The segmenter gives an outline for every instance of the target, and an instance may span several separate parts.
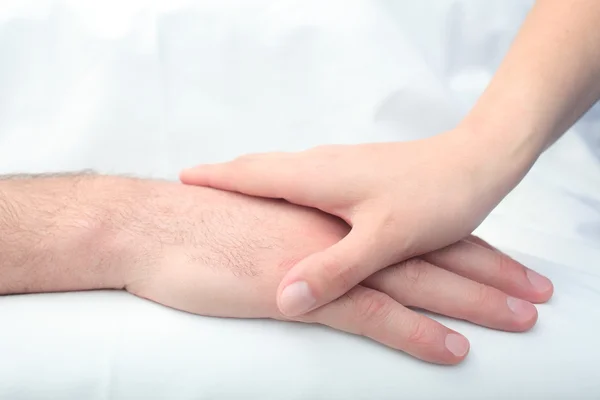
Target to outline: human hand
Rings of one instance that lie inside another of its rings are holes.
[[[552,290],[547,281],[476,238],[470,238],[419,259],[415,258],[379,271],[335,301],[299,317],[286,317],[277,309],[275,294],[282,277],[296,264],[312,254],[335,244],[348,233],[349,228],[343,221],[316,210],[292,205],[286,202],[249,197],[232,193],[168,183],[157,183],[150,194],[137,204],[137,224],[123,230],[135,233],[136,240],[127,246],[131,249],[139,249],[139,267],[128,276],[125,287],[131,293],[179,310],[209,316],[252,318],[270,318],[322,324],[343,331],[365,336],[429,362],[452,364],[460,362],[466,355],[470,346],[463,336],[437,322],[410,309],[414,307],[506,331],[525,331],[535,324],[537,313],[531,302],[544,302],[551,296]]]
[[[353,228],[343,240],[309,256],[285,274],[277,293],[279,309],[287,316],[297,316],[336,299],[375,272],[395,263],[444,247],[467,237],[518,181],[528,165],[516,149],[514,154],[502,154],[498,149],[492,156],[487,148],[474,148],[476,141],[465,133],[457,131],[414,142],[324,146],[297,153],[278,153],[243,156],[229,163],[199,166],[181,173],[182,183],[211,187],[265,197],[282,198],[292,203],[316,208],[342,218]]]

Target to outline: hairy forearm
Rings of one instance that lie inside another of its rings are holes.
[[[462,124],[468,127],[495,151],[503,151],[513,161],[522,159],[524,168],[531,163],[584,113],[588,110],[600,96],[600,2],[596,0],[565,1],[561,0],[538,0],[528,16],[512,46],[486,90]]]
[[[123,288],[131,277],[132,271],[146,262],[138,245],[145,242],[140,238],[144,233],[139,227],[139,206],[145,202],[150,190],[146,182],[134,179],[96,176],[89,174],[64,174],[66,175],[18,176],[0,178],[0,294]]]

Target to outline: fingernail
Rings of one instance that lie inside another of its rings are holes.
[[[316,303],[316,299],[314,297],[306,281],[297,281],[287,286],[280,295],[280,299],[279,306],[282,313],[288,316],[295,316],[303,314],[307,311]]]
[[[451,333],[446,336],[445,343],[446,348],[453,354],[458,357],[462,357],[468,353],[469,347],[469,343],[467,339],[462,336],[457,334]]]
[[[534,305],[526,301],[517,298],[511,297],[507,297],[507,304],[511,311],[517,315],[521,319],[527,320],[533,318],[537,312]]]
[[[539,274],[532,270],[527,270],[526,272],[528,279],[532,285],[537,291],[542,292],[548,291],[552,288],[552,284],[549,279]]]

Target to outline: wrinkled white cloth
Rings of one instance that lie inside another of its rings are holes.
[[[432,135],[453,127],[485,87],[524,17],[532,1],[423,0],[419,2],[383,0],[261,0],[147,1],[3,0],[0,5],[0,173],[61,171],[93,168],[104,173],[134,173],[141,176],[175,179],[179,169],[199,163],[226,160],[247,152],[302,149],[321,144],[405,140]],[[551,302],[539,307],[540,321],[532,331],[521,335],[501,332],[435,316],[470,339],[473,347],[467,361],[454,368],[426,364],[365,339],[317,326],[258,320],[232,320],[186,315],[117,291],[0,297],[0,398],[12,399],[382,399],[595,399],[600,398],[598,374],[600,307],[600,113],[593,110],[540,159],[529,175],[477,230],[478,234],[554,280],[557,292]]]

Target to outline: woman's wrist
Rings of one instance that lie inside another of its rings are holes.
[[[464,150],[464,157],[468,157],[473,169],[473,175],[479,177],[479,181],[488,188],[492,197],[497,198],[498,202],[517,186],[528,172],[544,149],[544,144],[539,140],[539,136],[524,130],[519,132],[508,124],[501,124],[491,120],[488,123],[485,119],[471,118],[467,117],[453,130],[448,133],[454,136]]]
[[[477,103],[458,125],[458,129],[472,135],[474,139],[483,146],[490,147],[497,152],[498,157],[506,157],[518,163],[524,168],[528,169],[551,143],[552,132],[555,128],[543,118],[525,107],[519,105],[524,101],[505,92],[494,94],[494,87],[490,87],[487,92],[483,94]]]

